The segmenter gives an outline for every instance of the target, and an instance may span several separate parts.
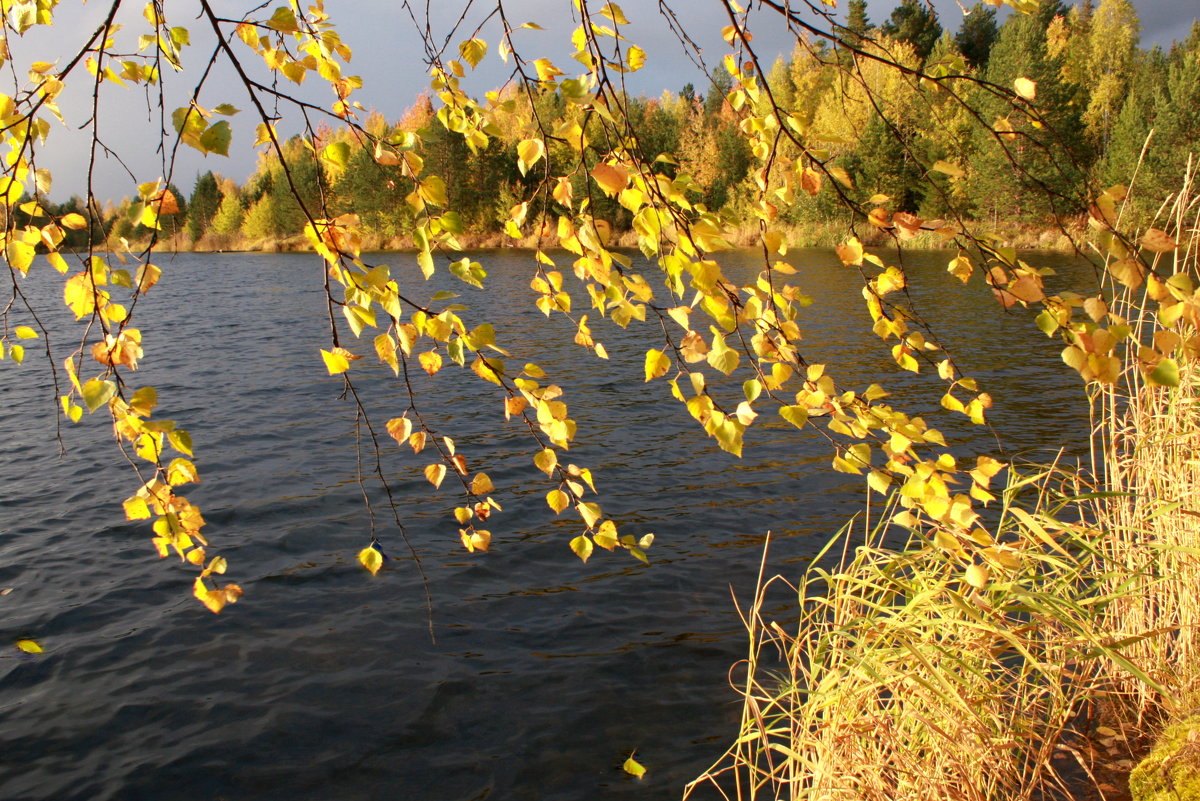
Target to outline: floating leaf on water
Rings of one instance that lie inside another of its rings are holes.
[[[37,642],[31,639],[22,639],[15,642],[15,647],[26,653],[33,654],[43,653],[44,651],[43,647]]]
[[[624,763],[622,767],[625,772],[640,780],[646,772],[646,768],[634,759],[632,754]]]

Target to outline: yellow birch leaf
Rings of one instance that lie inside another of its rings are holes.
[[[472,494],[483,497],[494,490],[494,486],[488,475],[482,472],[477,474],[473,479],[470,486]]]
[[[569,496],[561,490],[556,489],[547,493],[546,499],[549,506],[556,514],[561,512],[569,505],[570,501]]]
[[[43,653],[44,651],[43,647],[37,642],[31,639],[21,639],[16,641],[15,647],[23,652],[31,654]]]
[[[393,418],[387,421],[386,428],[388,432],[398,443],[403,444],[410,437],[412,430],[412,421],[405,417]]]
[[[128,520],[148,519],[152,516],[147,503],[144,499],[138,496],[133,496],[123,502],[123,506],[127,521]]]
[[[645,361],[645,381],[648,382],[666,374],[670,367],[670,359],[664,352],[653,349],[647,350]]]
[[[369,546],[360,551],[358,555],[358,560],[363,567],[370,571],[372,575],[376,575],[381,568],[383,561],[382,554],[375,547]]]
[[[990,572],[986,566],[978,564],[972,564],[967,569],[965,573],[965,580],[971,586],[979,590],[986,589],[990,576]]]
[[[614,197],[629,184],[629,173],[625,168],[604,163],[600,163],[592,170],[591,176],[605,193],[610,197]]]
[[[1171,252],[1178,247],[1177,242],[1169,235],[1166,232],[1156,228],[1149,228],[1143,235],[1141,239],[1141,244],[1146,248],[1154,252],[1161,253]]]
[[[445,464],[439,463],[427,465],[424,469],[424,474],[427,480],[436,488],[440,486],[447,472]]]
[[[545,156],[545,145],[542,139],[527,139],[520,142],[517,147],[519,170],[523,176]]]
[[[557,455],[555,451],[549,448],[546,448],[535,455],[534,458],[535,465],[549,477],[551,477],[557,465]]]
[[[88,228],[88,222],[81,214],[72,212],[65,215],[60,219],[60,224],[64,227],[74,230],[82,230]]]
[[[439,354],[435,351],[428,351],[420,354],[418,358],[421,366],[430,376],[435,375],[441,368],[443,360]]]
[[[332,351],[321,350],[321,354],[328,372],[331,376],[346,372],[349,368],[349,361],[344,354],[336,352],[341,349],[336,348]]]
[[[646,772],[646,768],[635,760],[632,754],[623,764],[623,770],[627,773],[633,776],[639,780],[643,778]]]
[[[577,509],[586,525],[591,528],[599,521],[602,516],[600,505],[590,502],[578,504]]]
[[[570,545],[571,549],[585,564],[593,550],[593,545],[590,539],[585,535],[581,535],[574,538],[570,541]]]
[[[1029,101],[1035,100],[1037,83],[1025,77],[1019,77],[1014,80],[1013,86],[1018,95]]]

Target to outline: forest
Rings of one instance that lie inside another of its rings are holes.
[[[810,182],[811,199],[779,203],[778,220],[795,244],[835,244],[848,228],[847,200],[861,208],[874,205],[927,220],[964,216],[1011,245],[1067,247],[1067,233],[1081,230],[1089,201],[1086,187],[1140,182],[1133,223],[1145,223],[1179,180],[1200,122],[1200,27],[1168,50],[1139,47],[1137,12],[1128,0],[1042,3],[1036,14],[1013,14],[999,25],[995,8],[978,2],[953,33],[919,0],[905,0],[879,23],[868,18],[865,0],[852,0],[843,37],[847,44],[881,60],[858,59],[855,76],[848,73],[849,51],[823,40],[798,42],[788,58],[779,57],[769,71],[768,90],[841,185],[835,193]],[[600,121],[568,98],[572,83],[548,84],[534,97],[518,86],[498,87],[487,95],[495,113],[487,144],[478,148],[439,122],[430,93],[422,93],[399,121],[372,114],[361,130],[323,126],[311,138],[292,137],[283,149],[299,199],[308,207],[358,214],[373,248],[412,247],[407,232],[421,209],[411,178],[423,169],[442,177],[461,244],[493,245],[536,240],[543,231],[508,227],[514,207],[535,195],[539,176],[519,170],[518,148],[532,119],[554,120],[560,134],[582,124],[585,139],[601,138]],[[756,233],[755,157],[739,128],[746,114],[727,70],[717,67],[708,85],[628,100],[628,120],[647,161],[666,177],[688,176],[689,198],[744,225],[745,242]],[[164,210],[162,236],[178,249],[216,250],[303,247],[304,216],[275,152],[265,151],[244,184],[212,172],[197,176],[189,198],[175,187],[176,208]],[[127,199],[108,208],[91,235],[144,242],[152,232],[139,224],[140,205]],[[978,77],[955,97],[915,102],[920,89],[891,63],[926,75]],[[617,243],[632,244],[632,213],[613,198],[597,198],[594,212],[613,227]],[[1015,115],[994,87],[1011,87],[1018,77],[1035,83],[1036,116]],[[547,149],[554,173],[563,175],[576,153],[560,135]],[[530,221],[562,212],[565,206],[536,197],[525,213]],[[582,197],[586,176],[575,171],[562,197]],[[375,143],[395,145],[404,158],[379,159]],[[799,153],[784,140],[776,158],[795,159]],[[940,238],[928,234],[921,243],[935,246]],[[83,207],[74,198],[59,211]],[[69,234],[82,245],[86,231]],[[314,162],[314,150],[331,156]]]

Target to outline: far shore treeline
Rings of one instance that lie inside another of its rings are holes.
[[[1034,15],[1014,15],[998,26],[994,9],[977,3],[956,32],[945,31],[920,0],[906,0],[880,25],[867,18],[865,0],[853,0],[842,36],[850,45],[897,61],[915,71],[907,75],[869,60],[849,61],[822,42],[802,42],[770,71],[769,87],[777,105],[794,111],[809,141],[824,147],[831,181],[799,202],[779,204],[778,217],[793,228],[793,245],[829,244],[843,237],[852,219],[840,192],[860,205],[932,219],[958,214],[1011,244],[1052,247],[1066,241],[1065,232],[1082,225],[1089,201],[1087,189],[1137,181],[1134,224],[1149,219],[1177,182],[1200,131],[1200,24],[1168,50],[1139,47],[1137,14],[1128,0],[1086,0],[1074,6],[1050,0]],[[472,233],[463,245],[528,244],[552,230],[538,222],[564,211],[531,204],[523,229],[506,228],[513,206],[535,197],[542,170],[519,173],[517,147],[538,121],[560,140],[548,139],[552,174],[569,174],[578,153],[565,143],[568,136],[601,137],[600,128],[562,94],[569,82],[536,96],[505,88],[489,93],[489,101],[504,112],[488,144],[477,151],[440,123],[429,95],[422,95],[397,122],[372,113],[363,123],[368,133],[391,143],[402,158],[378,159],[375,147],[360,131],[326,128],[289,140],[284,149],[292,184],[313,216],[358,213],[375,249],[411,246],[401,236],[412,216],[410,175],[424,168],[445,178],[451,225]],[[665,174],[692,178],[692,200],[745,221],[748,240],[758,205],[752,155],[738,129],[743,115],[730,104],[731,78],[718,66],[707,85],[627,101],[644,158]],[[159,238],[178,250],[303,248],[305,216],[288,185],[279,157],[268,153],[243,185],[211,172],[198,176],[189,199],[173,187],[178,213],[164,215]],[[146,242],[152,233],[138,224],[137,206],[125,200],[91,216],[76,198],[63,205],[42,203],[51,214],[78,211],[93,220],[90,229],[69,232],[77,246]],[[967,96],[970,111],[946,98],[941,106],[913,102],[921,81],[963,73],[982,79]],[[1040,128],[1018,115],[1005,116],[1006,102],[989,85],[1011,89],[1020,78],[1041,121]],[[593,213],[611,223],[619,244],[631,217],[614,199],[593,196]],[[580,199],[589,189],[584,169],[559,191]],[[312,160],[311,148],[341,157]],[[778,158],[798,155],[781,142]]]

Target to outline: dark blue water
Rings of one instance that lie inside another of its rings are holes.
[[[580,431],[567,459],[594,470],[601,504],[626,533],[656,533],[649,568],[624,555],[598,551],[585,566],[567,548],[579,525],[549,512],[527,431],[505,420],[496,389],[453,365],[420,385],[425,419],[456,442],[473,470],[486,465],[504,509],[488,522],[495,538],[490,553],[469,555],[458,542],[452,479],[435,493],[420,472],[432,459],[384,444],[383,463],[428,581],[432,611],[413,561],[399,557],[373,578],[354,559],[375,532],[391,556],[408,555],[375,483],[360,487],[353,410],[317,352],[329,345],[321,262],[311,255],[164,255],[164,278],[137,310],[147,353],[136,380],[159,388],[159,416],[192,431],[203,484],[184,488],[209,522],[205,532],[247,594],[242,603],[215,617],[190,597],[191,570],[154,555],[146,522],[125,522],[119,503],[139,486],[100,413],[63,430],[64,456],[55,439],[55,391],[35,341],[24,366],[0,363],[0,590],[0,691],[0,799],[152,801],[196,799],[672,799],[736,737],[739,706],[726,676],[745,650],[736,605],[751,595],[767,531],[773,532],[768,569],[794,575],[863,501],[861,479],[831,472],[822,442],[766,415],[748,434],[745,459],[723,455],[670,396],[665,381],[642,384],[643,351],[662,342],[653,325],[635,323],[625,332],[591,314],[592,329],[612,358],[601,362],[571,343],[571,326],[533,309],[528,254],[485,252],[476,256],[491,273],[486,293],[442,278],[461,298],[469,324],[492,320],[513,365],[536,359],[563,388]],[[945,254],[909,254],[919,307],[997,402],[993,425],[1009,447],[1042,455],[1064,444],[1082,452],[1088,421],[1080,387],[1024,310],[1002,313],[979,283],[965,288],[944,272]],[[817,301],[801,316],[810,356],[856,387],[887,377],[901,402],[953,436],[963,453],[995,451],[993,431],[965,426],[937,407],[938,383],[900,375],[868,328],[856,276],[825,251],[795,253],[799,284]],[[57,362],[81,335],[59,303],[58,279],[41,262],[22,284],[54,329]],[[402,384],[364,359],[354,369],[376,426],[408,407]],[[407,290],[428,295],[411,256],[386,255]],[[26,659],[10,645],[22,636],[39,639],[47,653]],[[619,768],[634,748],[649,773],[639,783]]]

